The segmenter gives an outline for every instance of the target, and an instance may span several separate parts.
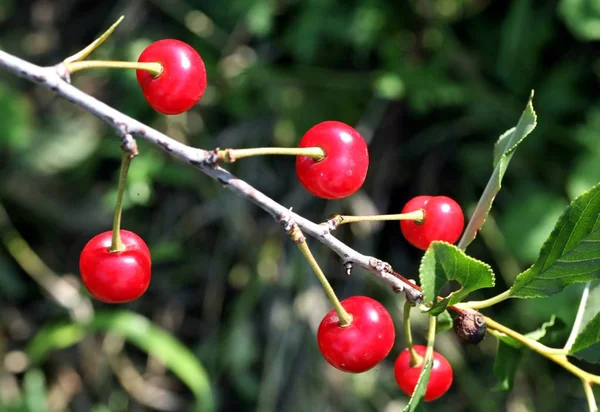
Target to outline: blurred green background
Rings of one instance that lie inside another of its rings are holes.
[[[294,146],[311,125],[331,118],[357,126],[369,144],[371,163],[364,189],[348,199],[328,202],[312,197],[297,183],[293,158],[251,158],[226,167],[281,203],[317,222],[334,213],[354,214],[397,213],[408,199],[419,194],[444,194],[456,198],[466,211],[473,208],[491,172],[493,143],[501,133],[515,124],[533,88],[539,125],[513,159],[491,217],[468,253],[493,265],[498,277],[496,288],[473,296],[480,299],[503,291],[535,259],[540,246],[568,201],[600,180],[600,131],[599,76],[600,2],[596,0],[533,1],[437,0],[219,0],[0,0],[0,48],[41,65],[52,65],[82,48],[124,13],[127,19],[92,58],[134,61],[149,42],[168,37],[187,41],[203,55],[210,87],[198,106],[186,114],[167,118],[154,112],[143,99],[133,72],[97,70],[75,74],[74,84],[103,101],[189,145],[210,149],[217,147]],[[383,301],[396,321],[398,341],[387,361],[367,373],[352,376],[333,369],[321,357],[315,340],[316,328],[330,306],[307,264],[270,216],[195,170],[142,142],[129,176],[123,225],[146,239],[153,256],[153,280],[148,292],[136,302],[118,307],[89,301],[77,278],[80,248],[95,234],[110,229],[120,156],[118,138],[108,126],[62,99],[7,72],[0,73],[0,411],[181,411],[205,408],[227,411],[401,411],[407,400],[393,381],[393,360],[405,345],[401,326],[403,297],[359,268],[348,278],[333,253],[312,240],[313,250],[341,298],[361,293]],[[536,354],[525,351],[513,392],[492,391],[496,383],[492,370],[496,340],[489,336],[477,347],[462,347],[451,331],[439,335],[436,347],[455,367],[455,382],[448,395],[426,407],[432,411],[583,411],[587,408],[580,381]],[[421,253],[403,240],[396,222],[341,227],[336,235],[360,251],[384,259],[407,277],[416,277]],[[485,312],[519,331],[529,332],[555,314],[567,325],[573,321],[581,288],[572,287],[552,298],[503,303]],[[570,330],[557,328],[545,343],[563,345]],[[416,340],[423,344],[424,316],[415,316]],[[76,322],[92,316],[90,328]]]

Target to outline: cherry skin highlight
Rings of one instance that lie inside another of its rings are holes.
[[[140,55],[138,62],[160,62],[164,69],[156,78],[149,72],[142,70],[136,70],[137,80],[149,105],[159,112],[168,115],[180,114],[192,108],[201,98],[206,88],[207,80],[205,66],[201,57],[192,47],[185,43],[174,39],[163,39],[149,45]]]
[[[432,401],[444,395],[449,389],[453,380],[453,371],[449,362],[440,354],[434,351],[432,368],[424,397],[424,401]],[[422,365],[412,367],[410,364],[410,352],[406,348],[398,357],[395,363],[394,369],[394,373],[396,381],[401,390],[409,396],[412,396],[420,375],[422,369]],[[414,350],[424,359],[427,346],[419,345],[414,345]]]
[[[360,134],[353,128],[346,124],[335,121],[325,121],[314,126],[307,131],[299,143],[299,147],[319,147],[325,151],[325,158],[318,160],[305,156],[298,156],[296,160],[296,170],[298,178],[303,186],[314,195],[326,199],[338,199],[346,197],[354,193],[361,187],[365,180],[369,163],[369,157],[366,143]]]
[[[82,280],[86,288],[93,297],[105,303],[123,303],[137,299],[147,290],[151,277],[151,259],[149,249],[143,240],[133,232],[122,230],[120,232],[122,242],[125,247],[124,251],[110,252],[112,237],[112,231],[104,232],[95,236],[86,244],[81,253],[79,263]]]
[[[355,373],[363,372],[372,368],[388,355],[394,343],[395,335],[394,325],[390,315],[383,305],[373,299],[363,296],[354,296],[341,301],[342,306],[353,317],[350,325],[343,327],[339,325],[339,319],[334,309],[327,313],[320,324],[317,335],[318,345],[323,356],[331,365],[343,371]]]
[[[422,209],[424,210],[425,217],[423,222],[419,223],[412,221],[405,220],[400,222],[401,231],[408,242],[419,249],[426,250],[433,241],[444,241],[450,243],[454,243],[459,239],[464,227],[464,217],[461,207],[452,199],[445,196],[417,196],[409,201],[403,208],[402,213],[406,213]]]

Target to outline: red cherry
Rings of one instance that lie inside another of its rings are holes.
[[[319,147],[325,151],[324,159],[318,160],[305,156],[298,156],[296,162],[296,171],[301,184],[314,195],[326,199],[337,199],[349,196],[358,190],[362,185],[366,177],[369,161],[369,157],[366,143],[360,134],[353,128],[343,123],[335,121],[325,121],[314,126],[307,131],[299,143],[299,147]]]
[[[425,401],[432,401],[439,398],[447,392],[451,385],[453,380],[453,371],[449,362],[440,354],[434,351],[433,358],[433,363],[424,398]],[[394,372],[396,381],[401,390],[409,396],[412,396],[422,369],[422,365],[412,367],[410,364],[410,352],[406,348],[398,357],[395,363]],[[414,349],[421,357],[425,358],[426,346],[420,345],[413,345]]]
[[[409,201],[403,208],[402,213],[408,213],[423,208],[425,216],[423,223],[405,220],[400,222],[401,231],[408,242],[419,249],[426,250],[432,241],[445,241],[449,243],[455,243],[459,238],[463,230],[464,224],[464,217],[461,207],[452,199],[445,196],[417,196]]]
[[[138,62],[160,62],[163,67],[162,73],[156,77],[144,70],[136,70],[137,80],[148,103],[158,112],[169,115],[179,114],[188,110],[198,102],[206,89],[207,81],[205,66],[201,57],[191,46],[178,40],[170,39],[163,39],[150,44],[140,55]]]
[[[151,261],[150,252],[144,241],[132,231],[121,230],[120,234],[125,250],[118,252],[111,252],[112,231],[104,232],[95,236],[86,244],[81,253],[79,265],[83,283],[92,296],[106,303],[122,303],[134,300],[141,296],[148,288],[151,276]]]
[[[372,368],[388,355],[394,343],[395,335],[394,325],[391,317],[383,305],[373,299],[363,296],[354,296],[341,301],[342,306],[353,318],[350,325],[343,327],[339,325],[339,318],[333,308],[323,319],[319,327],[317,337],[319,348],[325,359],[333,366],[343,371],[355,373],[363,372]]]

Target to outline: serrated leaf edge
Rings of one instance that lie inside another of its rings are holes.
[[[421,272],[423,267],[423,263],[427,254],[436,245],[440,245],[444,244],[450,246],[458,251],[463,255],[472,261],[479,263],[486,267],[488,271],[492,276],[492,285],[488,287],[495,287],[495,274],[491,266],[488,264],[467,254],[463,250],[459,248],[455,245],[448,242],[442,241],[433,241],[430,245],[423,256],[419,265],[419,275]],[[459,290],[452,292],[447,296],[438,301],[434,302],[430,310],[438,308],[444,304],[444,302],[449,302],[452,296],[456,294],[462,290],[464,287],[461,283],[461,287]],[[423,291],[424,302],[426,304],[432,301],[427,299]],[[436,300],[439,296],[435,296]],[[460,302],[454,302],[455,304]]]
[[[563,219],[571,209],[573,204],[580,199],[595,190],[600,188],[600,182],[571,201],[557,220],[552,230],[540,248],[536,261],[527,269],[517,275],[513,284],[509,290],[509,295],[512,297],[521,298],[525,298],[546,297],[550,295],[540,294],[524,297],[512,295],[515,285],[523,275],[530,271],[538,268],[540,264],[539,259],[544,249],[549,246],[549,245],[554,238],[556,233],[563,229],[558,227],[558,223]],[[572,249],[565,250],[565,254],[570,252]],[[547,267],[542,268],[540,273],[542,273]],[[526,284],[515,291],[517,291],[522,289]]]

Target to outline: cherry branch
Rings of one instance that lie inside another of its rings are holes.
[[[287,226],[292,222],[297,224],[302,231],[321,242],[338,255],[346,269],[350,264],[360,266],[389,284],[395,292],[404,292],[408,300],[420,303],[423,295],[418,288],[403,277],[394,272],[389,264],[377,258],[361,254],[332,235],[328,226],[315,223],[295,213],[224,169],[216,165],[216,153],[185,145],[107,105],[70,84],[68,73],[63,63],[50,67],[38,66],[0,50],[0,67],[48,89],[61,96],[113,127],[121,137],[130,135],[143,139],[196,168],[220,183],[235,194],[252,202],[267,212],[279,222],[285,222]]]

